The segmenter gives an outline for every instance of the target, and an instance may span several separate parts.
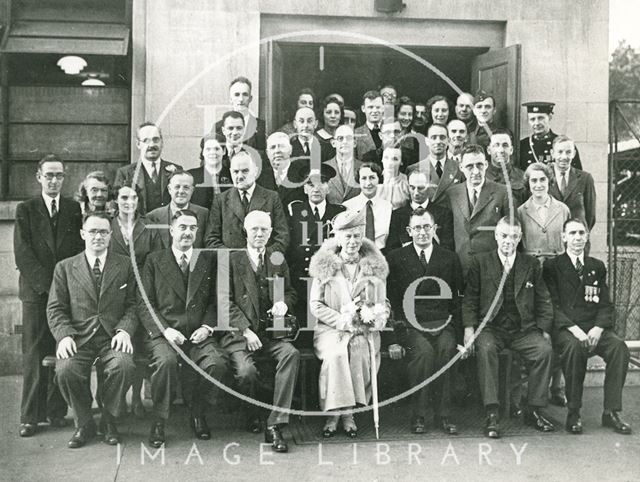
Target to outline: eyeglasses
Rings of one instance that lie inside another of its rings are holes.
[[[111,234],[111,231],[106,229],[91,229],[83,232],[87,233],[90,237],[94,238],[98,235],[99,235],[104,238]]]
[[[156,144],[160,142],[163,139],[160,137],[152,137],[154,138],[150,138],[138,139],[140,143],[145,144],[156,143]]]
[[[422,231],[428,232],[435,226],[428,224],[426,224],[424,225],[410,226],[410,229],[417,233],[421,232]]]
[[[45,173],[41,175],[47,180],[50,181],[54,179],[59,180],[63,180],[65,176],[65,173],[59,172],[61,173]]]

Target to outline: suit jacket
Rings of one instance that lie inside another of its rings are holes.
[[[376,145],[373,139],[372,134],[366,123],[356,128],[355,128],[354,132],[356,144],[356,151],[355,155],[357,159],[361,160],[367,152],[376,150]]]
[[[147,219],[139,215],[135,222],[132,235],[136,265],[140,270],[143,268],[147,255],[151,252],[162,249],[162,244],[159,233],[157,229],[149,229],[147,226]],[[109,252],[130,258],[131,254],[129,245],[126,244],[119,224],[117,218],[114,218],[111,223],[112,234],[108,249]]]
[[[205,245],[209,248],[246,248],[246,238],[243,231],[243,226],[245,215],[238,189],[233,188],[214,198],[209,218],[209,225],[208,232],[205,238]],[[249,210],[261,210],[271,213],[272,226],[273,230],[268,245],[275,250],[285,253],[289,243],[289,229],[281,201],[277,193],[256,185],[249,204]]]
[[[406,226],[408,226],[410,217],[413,209],[410,203],[397,209],[392,212],[389,231],[389,235],[386,246],[387,250],[397,249],[413,241],[406,231]],[[437,233],[437,242],[440,247],[453,251],[455,250],[453,227],[453,215],[448,206],[434,204],[430,202],[428,205],[427,210],[433,215],[435,222],[438,226]]]
[[[191,198],[191,202],[207,209],[211,207],[215,194],[213,186],[208,174],[205,175],[205,169],[202,165],[187,171],[194,177],[194,191]],[[228,168],[223,166],[218,175],[219,192],[221,193],[229,189],[233,186],[230,173]]]
[[[274,173],[269,162],[267,161],[256,181],[257,184],[269,190],[277,192],[283,206],[288,206],[292,201],[304,199],[306,196],[302,187],[291,188],[276,184]],[[297,167],[296,162],[292,162],[291,166],[288,172],[287,177],[291,175],[292,171]]]
[[[310,259],[320,247],[325,239],[329,239],[330,231],[330,222],[336,215],[344,210],[344,206],[327,203],[324,215],[321,219],[322,227],[321,231],[318,230],[318,223],[313,216],[313,212],[308,200],[302,201],[298,200],[289,204],[288,209],[291,240],[287,254],[292,279],[298,288],[306,290],[306,282],[297,283],[302,278],[308,277],[308,271]]]
[[[140,293],[138,297],[137,313],[148,336],[152,338],[163,336],[164,329],[170,327],[179,331],[188,338],[196,329],[205,324],[213,328],[217,325],[216,300],[216,258],[213,252],[194,250],[190,262],[188,287],[183,283],[182,273],[170,247],[150,254],[147,258],[142,275],[142,285],[149,302],[148,306]],[[156,324],[154,313],[161,327]],[[153,315],[149,309],[149,305],[153,308]]]
[[[453,216],[455,249],[459,256],[465,273],[469,266],[471,256],[478,253],[495,250],[497,246],[494,235],[494,230],[499,219],[509,214],[509,199],[506,187],[485,179],[476,206],[470,213],[469,198],[466,183],[461,183],[446,190]],[[514,210],[519,206],[515,205]]]
[[[229,298],[220,301],[225,308],[225,313],[229,313],[229,324],[233,330],[224,334],[221,339],[221,347],[231,352],[246,349],[246,342],[241,333],[248,327],[254,332],[258,331],[260,317],[258,288],[255,277],[255,273],[246,250],[231,252],[228,275],[230,282]],[[288,308],[287,314],[295,312],[296,293],[291,284],[288,266],[285,260],[279,265],[272,264],[271,255],[274,249],[267,249],[264,256],[267,276],[269,280],[269,292],[270,304],[274,303],[274,283],[279,279],[284,279],[284,299],[275,301],[284,301]]]
[[[503,275],[503,266],[496,250],[479,254],[471,258],[471,263],[467,276],[465,293],[462,305],[463,326],[476,328],[487,317],[487,326],[491,326],[492,322],[500,310],[504,301],[503,291],[499,290]],[[540,264],[535,258],[517,252],[513,268],[514,272],[515,301],[521,320],[521,329],[525,331],[534,328],[538,328],[550,334],[553,321],[553,308],[549,292],[544,281]],[[491,307],[497,297],[495,307],[491,311]]]
[[[461,335],[461,298],[463,287],[463,282],[461,266],[457,255],[453,252],[435,245],[426,269],[422,265],[413,243],[388,254],[387,258],[389,265],[389,276],[387,280],[387,291],[396,323],[394,330],[400,343],[405,345],[408,335],[406,329],[410,327],[416,328],[414,323],[418,323],[421,327],[433,330],[444,326],[450,315],[451,319],[447,325]],[[411,292],[410,285],[422,277],[436,277],[444,282],[450,291],[450,296],[435,280],[424,280]],[[404,300],[406,295],[412,302],[414,309],[414,319],[409,322],[409,317],[404,308]],[[442,297],[433,299],[419,299],[424,296]]]
[[[72,336],[79,347],[86,343],[101,325],[108,335],[113,337],[117,330],[124,330],[133,338],[138,325],[136,314],[136,286],[132,266],[128,258],[112,253],[108,253],[103,269],[100,293],[96,291],[92,274],[84,251],[58,263],[55,269],[47,306],[47,316],[50,329],[57,343],[67,336]]]
[[[172,244],[172,240],[169,229],[171,222],[171,206],[167,205],[158,208],[147,214],[148,223],[157,224],[165,226],[164,228],[158,229],[163,248],[169,248]],[[199,249],[204,247],[204,241],[208,227],[209,211],[205,208],[190,202],[188,209],[196,213],[198,229],[196,235],[193,247]]]
[[[553,307],[554,329],[558,330],[572,326],[577,325],[587,333],[594,326],[614,329],[613,317],[614,313],[612,304],[609,297],[609,291],[606,279],[606,268],[603,262],[595,258],[584,255],[584,275],[581,281],[569,256],[566,253],[545,261],[543,271],[545,280],[550,291]],[[585,286],[598,288],[598,303],[585,301]]]
[[[265,150],[266,146],[266,126],[265,121],[250,114],[245,117],[245,135],[243,143],[258,150]],[[222,136],[222,120],[218,120],[215,125],[215,133]],[[201,150],[203,146],[203,140],[201,140]]]
[[[84,249],[84,244],[80,236],[80,231],[82,226],[80,206],[74,200],[60,196],[57,226],[55,238],[51,226],[49,213],[42,196],[38,196],[18,204],[16,211],[14,234],[14,249],[15,261],[17,268],[20,272],[19,281],[19,296],[22,301],[43,301],[50,288],[56,263],[61,260],[71,257]]]
[[[518,208],[518,217],[522,226],[522,242],[525,253],[536,256],[554,256],[563,253],[565,249],[562,237],[563,224],[570,216],[570,212],[566,205],[551,196],[547,215],[545,220],[540,218],[539,212],[531,198]]]
[[[591,231],[596,222],[595,211],[596,195],[594,181],[590,173],[570,167],[569,178],[567,187],[564,195],[560,193],[559,184],[559,180],[555,180],[555,170],[552,170],[555,182],[549,188],[549,193],[557,199],[567,205],[571,213],[571,218],[578,218],[585,222]]]
[[[121,167],[116,172],[114,185],[121,186],[125,184],[132,183],[135,176],[136,184],[140,190],[138,206],[138,212],[143,215],[159,206],[151,206],[147,205],[145,185],[144,167],[141,160],[134,163]],[[170,203],[171,199],[167,189],[169,175],[176,169],[181,169],[181,167],[168,161],[161,159],[160,164],[159,175],[162,193],[162,206],[166,205]]]
[[[323,162],[335,155],[335,152],[331,153],[333,148],[330,143],[322,140],[316,135],[313,136],[309,145],[310,150],[309,154],[305,154],[301,143],[297,135],[295,135],[290,138],[292,149],[291,159],[296,160],[305,160],[305,162],[311,161],[313,163]]]
[[[336,170],[336,175],[328,181],[329,189],[327,196],[327,202],[334,204],[340,204],[360,194],[360,188],[355,179],[355,175],[362,163],[354,158],[353,162],[352,175],[350,179],[344,179],[339,170],[337,160],[333,158],[326,161],[326,164],[330,166]]]
[[[464,175],[460,170],[456,161],[447,157],[444,163],[442,178],[438,175],[429,158],[428,158],[411,165],[407,170],[407,176],[416,171],[420,171],[425,172],[430,180],[438,186],[430,196],[431,203],[448,206],[448,201],[445,193],[450,188],[458,184],[464,183],[465,179]]]

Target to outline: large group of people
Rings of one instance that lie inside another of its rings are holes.
[[[460,93],[454,103],[442,95],[415,102],[389,85],[363,93],[361,108],[365,123],[355,128],[357,113],[335,92],[318,103],[312,89],[301,89],[292,121],[266,136],[265,123],[250,112],[252,82],[242,76],[230,82],[230,109],[201,140],[201,166],[188,170],[163,158],[163,135],[157,124],[143,123],[136,131],[139,160],[117,170],[113,183],[103,172],[91,172],[84,178],[74,201],[60,195],[65,178],[65,162],[53,153],[40,160],[36,175],[42,194],[17,205],[14,248],[23,307],[24,378],[19,436],[34,436],[41,421],[64,427],[67,407],[73,408],[76,429],[68,445],[73,449],[84,445],[99,432],[105,443],[115,445],[121,440],[116,422],[126,407],[125,394],[133,385],[132,410],[144,413],[139,389],[148,376],[154,412],[148,442],[157,448],[166,443],[165,427],[180,382],[194,436],[204,440],[212,437],[205,415],[220,394],[210,377],[249,398],[258,400],[263,383],[258,357],[275,361],[271,414],[266,417],[248,402],[247,426],[280,453],[289,449],[281,428],[288,422],[302,351],[312,349],[320,362],[318,385],[319,407],[328,413],[322,436],[335,437],[340,427],[349,438],[357,437],[358,427],[350,409],[371,404],[383,344],[394,361],[405,358],[410,386],[424,385],[411,396],[411,427],[414,434],[427,431],[426,413],[432,410],[434,427],[450,435],[460,431],[450,415],[454,370],[444,370],[435,380],[425,383],[457,356],[470,364],[486,413],[485,436],[501,437],[498,356],[505,347],[517,354],[528,374],[523,421],[544,433],[556,429],[544,413],[550,394],[555,403],[565,404],[561,374],[566,379],[567,432],[582,433],[580,412],[587,359],[594,352],[607,362],[602,424],[626,435],[632,431],[619,414],[629,355],[625,342],[615,334],[604,263],[589,256],[589,233],[595,222],[595,190],[592,176],[583,170],[573,140],[549,130],[554,104],[539,101],[525,104],[532,133],[516,147],[512,132],[495,122],[496,102],[490,92]],[[89,382],[94,360],[98,369],[99,424],[93,420]],[[276,328],[295,319],[313,334],[303,331],[295,343]],[[42,366],[43,357],[56,353],[55,376]]]

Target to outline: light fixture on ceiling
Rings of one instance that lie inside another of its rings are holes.
[[[67,56],[60,58],[57,64],[66,74],[73,75],[79,74],[87,65],[87,62],[83,58],[76,56]]]
[[[101,80],[96,78],[88,78],[82,82],[81,85],[84,86],[90,86],[95,87],[99,86],[103,86],[107,85]]]

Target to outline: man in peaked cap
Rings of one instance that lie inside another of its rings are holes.
[[[536,101],[534,102],[527,102],[522,104],[527,110],[528,123],[531,130],[531,136],[521,139],[520,143],[519,158],[519,168],[525,171],[529,164],[537,162],[542,162],[549,165],[552,161],[551,153],[553,141],[558,135],[551,130],[550,123],[553,117],[553,109],[555,104],[551,102]],[[578,169],[582,169],[580,157],[579,153],[576,148],[575,156],[572,161],[571,166]]]

